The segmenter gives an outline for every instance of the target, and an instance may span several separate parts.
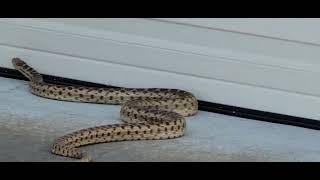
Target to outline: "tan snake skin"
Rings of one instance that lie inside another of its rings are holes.
[[[120,117],[125,123],[100,126],[79,130],[65,135],[56,139],[53,144],[51,151],[54,154],[79,159],[82,161],[92,161],[91,157],[86,153],[80,151],[78,147],[91,144],[119,141],[138,140],[146,140],[167,139],[180,137],[184,135],[186,128],[186,122],[184,117],[195,115],[198,110],[198,102],[194,95],[188,92],[176,89],[168,89],[150,88],[146,89],[128,88],[100,88],[80,86],[70,86],[51,84],[44,82],[41,75],[19,58],[13,58],[12,62],[15,68],[30,80],[29,85],[31,93],[38,96],[46,98],[64,101],[109,104],[121,105]]]

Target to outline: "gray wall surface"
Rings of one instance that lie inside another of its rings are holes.
[[[0,67],[13,68],[10,61],[12,57],[19,57],[24,59],[41,73],[118,86],[133,87],[154,87],[179,88],[193,92],[199,99],[214,102],[254,109],[316,119],[320,119],[320,87],[319,82],[320,52],[319,19],[181,19],[78,19],[1,19],[0,20]]]

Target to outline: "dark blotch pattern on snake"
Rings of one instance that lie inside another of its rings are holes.
[[[94,103],[121,105],[120,117],[125,123],[107,125],[82,129],[65,135],[56,139],[53,143],[51,152],[57,155],[80,159],[82,161],[91,161],[91,157],[87,154],[79,150],[78,147],[91,144],[112,142],[119,141],[146,140],[168,139],[180,137],[184,135],[186,128],[186,124],[185,117],[195,115],[198,110],[198,102],[194,95],[186,91],[175,89],[145,88],[100,88],[80,86],[69,86],[53,84],[44,82],[41,74],[36,71],[19,58],[13,58],[12,62],[15,68],[30,80],[29,85],[31,93],[38,96],[51,99],[63,101]]]

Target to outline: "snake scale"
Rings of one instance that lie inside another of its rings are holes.
[[[12,62],[14,67],[25,76],[29,79],[30,92],[35,95],[46,98],[63,101],[80,102],[106,104],[121,105],[120,116],[123,123],[106,125],[82,129],[57,138],[53,143],[51,149],[51,153],[62,156],[78,159],[81,161],[93,161],[90,155],[77,149],[81,146],[92,144],[120,141],[147,140],[168,139],[180,137],[184,135],[186,128],[186,124],[185,117],[195,115],[198,110],[198,102],[194,95],[186,91],[175,89],[147,88],[101,88],[82,86],[72,86],[53,84],[44,82],[41,74],[36,71],[21,59],[13,57]]]

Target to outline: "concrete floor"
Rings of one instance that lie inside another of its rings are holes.
[[[320,161],[320,131],[313,130],[296,127],[251,120],[200,111],[198,115],[188,118],[188,128],[185,136],[177,139],[165,140],[120,142],[108,143],[88,146],[81,148],[90,153],[95,161],[225,161],[244,161],[248,162],[259,161]],[[78,103],[56,101],[42,98],[29,94],[27,82],[0,77],[0,161],[73,161],[73,159],[57,156],[50,153],[49,149],[54,138],[81,128],[106,124],[119,123],[119,106]]]

